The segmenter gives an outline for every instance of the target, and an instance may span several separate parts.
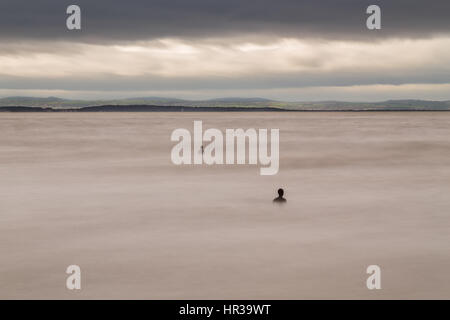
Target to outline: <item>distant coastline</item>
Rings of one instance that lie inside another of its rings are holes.
[[[54,97],[41,98],[35,97],[9,97],[0,99],[0,112],[282,112],[293,111],[318,112],[345,111],[349,112],[368,111],[450,111],[450,101],[402,100],[392,100],[377,102],[354,102],[336,101],[294,102],[278,101],[261,98],[225,98],[206,100],[183,100],[171,98],[153,97],[135,98],[111,100],[73,100]]]
[[[297,111],[278,108],[264,107],[202,107],[180,106],[167,106],[145,105],[106,105],[104,106],[95,106],[78,108],[66,109],[47,108],[39,107],[10,106],[4,107],[0,107],[0,112],[276,112]]]
[[[15,106],[8,106],[0,107],[0,112],[23,113],[46,113],[44,112],[55,113],[104,112],[423,112],[450,111],[450,109],[416,109],[394,108],[376,108],[332,109],[327,110],[323,109],[291,109],[268,107],[204,107],[182,106],[167,106],[145,105],[106,105],[104,106],[96,106],[77,108],[63,109],[65,108],[39,107]]]

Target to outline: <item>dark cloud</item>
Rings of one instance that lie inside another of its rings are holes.
[[[125,1],[109,0],[80,0],[76,1],[58,0],[40,0],[36,1],[22,0],[1,0],[0,5],[0,38],[10,41],[19,41],[23,39],[58,39],[89,42],[96,41],[131,41],[164,37],[205,37],[236,36],[252,34],[261,34],[277,36],[310,37],[353,39],[371,39],[379,37],[425,37],[450,31],[450,1],[446,0],[266,0],[142,0]],[[383,27],[382,31],[368,31],[365,26],[365,10],[369,4],[378,4],[382,7]],[[69,4],[79,4],[82,9],[82,31],[68,31],[65,26],[66,15],[65,10]]]

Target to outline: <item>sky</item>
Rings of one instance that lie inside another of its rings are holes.
[[[260,97],[289,101],[313,101],[332,100],[355,101],[378,101],[396,99],[450,100],[450,1],[446,0],[338,0],[133,0],[127,1],[105,0],[38,0],[34,1],[14,0],[1,0],[0,5],[0,97],[13,96],[52,96],[81,99],[101,99],[154,96],[194,99],[205,99],[223,97]],[[76,3],[81,9],[81,30],[68,30],[66,26],[66,7]],[[367,6],[377,4],[381,9],[381,30],[368,30],[366,26]]]

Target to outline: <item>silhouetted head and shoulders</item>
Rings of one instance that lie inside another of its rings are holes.
[[[279,190],[278,188],[278,197],[273,200],[274,203],[285,203],[288,201],[283,197],[284,193],[284,190],[280,188]]]

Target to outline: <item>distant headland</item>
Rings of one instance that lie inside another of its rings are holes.
[[[9,97],[0,99],[0,112],[275,112],[298,111],[386,111],[450,111],[450,101],[402,100],[391,100],[379,102],[352,102],[332,101],[310,102],[287,102],[258,98],[225,98],[206,100],[186,100],[156,97],[134,98],[111,100],[73,100],[54,97],[43,98],[31,97]]]
[[[180,106],[168,106],[146,105],[105,105],[103,106],[93,106],[87,107],[66,109],[62,108],[40,107],[34,107],[12,106],[0,107],[0,112],[263,112],[286,111],[296,111],[279,108],[261,107],[202,107]]]

